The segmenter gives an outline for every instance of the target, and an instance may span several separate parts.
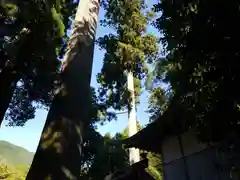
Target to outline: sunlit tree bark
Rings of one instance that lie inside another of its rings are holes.
[[[132,136],[137,133],[137,127],[136,112],[135,97],[133,73],[129,72],[127,74],[128,78],[127,76],[128,85],[128,89],[131,95],[131,98],[128,110],[128,135],[131,136]],[[129,161],[131,165],[140,161],[140,158],[139,149],[131,148],[129,150]]]
[[[28,180],[37,180],[52,179],[56,180],[69,179],[79,179],[80,171],[80,160],[82,152],[83,133],[84,127],[86,127],[90,118],[89,116],[90,102],[90,83],[92,67],[94,44],[95,34],[97,23],[99,7],[99,2],[96,0],[81,0],[78,7],[75,19],[75,24],[69,42],[67,51],[64,59],[62,77],[62,84],[58,91],[50,109],[47,118],[35,156],[27,177]]]

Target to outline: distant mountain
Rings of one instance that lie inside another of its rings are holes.
[[[15,166],[22,165],[26,165],[26,166],[30,165],[34,156],[34,153],[30,152],[27,150],[19,146],[17,146],[6,141],[0,141],[0,163],[6,163],[6,162]]]

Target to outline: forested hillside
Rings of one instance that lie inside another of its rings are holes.
[[[25,179],[26,174],[28,170],[34,155],[34,153],[30,152],[23,148],[10,143],[5,141],[0,141],[0,179],[5,179],[9,180],[13,179],[14,180],[21,180]]]
[[[14,165],[30,165],[33,157],[34,155],[34,153],[30,152],[23,148],[12,144],[8,142],[4,141],[0,141],[0,158],[6,160],[10,163]]]

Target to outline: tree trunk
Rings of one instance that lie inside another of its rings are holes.
[[[133,74],[130,72],[128,72],[127,75],[128,91],[130,92],[131,96],[131,101],[129,105],[128,112],[128,136],[130,137],[137,133],[137,128],[136,111],[134,87],[134,83]],[[130,165],[131,165],[140,161],[140,158],[139,149],[133,148],[129,148],[129,161]]]
[[[4,116],[9,106],[9,104],[11,101],[15,87],[17,82],[20,78],[17,74],[13,74],[13,73],[11,69],[3,69],[1,73],[0,74],[0,127],[3,121],[4,117]]]
[[[75,19],[75,25],[68,44],[68,48],[64,59],[62,74],[62,86],[58,90],[48,114],[46,121],[35,156],[26,179],[29,180],[37,180],[52,179],[56,180],[73,179],[79,179],[81,166],[82,142],[83,130],[88,124],[90,116],[90,83],[92,67],[95,34],[99,8],[99,2],[96,0],[80,0]]]

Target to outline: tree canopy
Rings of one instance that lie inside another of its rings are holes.
[[[141,93],[142,81],[148,72],[147,63],[151,63],[155,61],[158,53],[157,37],[152,34],[147,33],[147,26],[150,22],[153,16],[153,12],[147,9],[146,5],[143,1],[137,0],[133,0],[129,1],[125,0],[111,0],[109,1],[103,1],[102,5],[106,12],[105,19],[101,21],[102,25],[113,29],[113,32],[99,38],[97,42],[101,49],[106,51],[103,61],[103,66],[101,71],[98,75],[98,83],[100,84],[99,93],[99,97],[100,101],[105,103],[109,107],[119,110],[125,108],[129,103],[129,93],[127,90],[127,72],[132,72],[134,77],[135,95],[138,97]]]
[[[181,112],[182,123],[189,127],[194,127],[198,130],[200,139],[210,141],[220,140],[227,137],[238,130],[239,125],[238,121],[239,117],[239,98],[238,94],[239,88],[238,83],[240,75],[237,67],[238,49],[235,44],[239,39],[238,27],[233,27],[233,21],[239,19],[238,3],[236,1],[226,4],[222,2],[217,3],[214,1],[209,2],[201,1],[174,1],[164,0],[155,5],[155,10],[161,13],[160,17],[156,20],[155,25],[163,35],[161,41],[167,53],[165,60],[161,60],[163,65],[159,70],[161,76],[158,76],[158,80],[170,84],[172,96],[179,105],[185,111]],[[219,8],[224,8],[224,12],[219,12]],[[181,116],[174,114],[175,118]],[[169,103],[173,102],[170,99]]]
[[[227,142],[232,146],[227,145],[225,151],[230,152],[230,161],[235,169],[239,169],[239,142],[231,139],[239,134],[239,88],[238,84],[240,77],[238,67],[239,49],[236,45],[240,38],[238,31],[239,27],[234,27],[234,22],[238,21],[240,16],[239,8],[239,2],[233,1],[228,3],[213,1],[177,1],[163,0],[154,5],[155,11],[160,13],[154,24],[162,35],[161,42],[163,46],[166,57],[158,60],[154,70],[152,79],[154,79],[152,93],[150,108],[154,115],[158,114],[167,121],[171,121],[172,128],[178,129],[181,127],[185,130],[192,128],[196,130],[199,140],[205,142],[232,140]],[[169,88],[165,91],[161,83],[168,84]],[[157,93],[155,88],[158,88],[161,93]],[[225,10],[220,12],[220,8]],[[162,103],[164,99],[167,103]],[[160,101],[156,101],[159,97]]]
[[[1,30],[0,35],[0,78],[1,88],[0,92],[1,98],[1,114],[0,118],[2,119],[7,109],[6,118],[9,122],[9,125],[23,125],[29,119],[33,118],[36,107],[34,104],[43,105],[47,107],[51,103],[54,89],[59,83],[59,77],[60,63],[59,58],[63,55],[67,38],[66,32],[70,25],[70,21],[69,17],[75,12],[76,3],[72,1],[65,1],[61,0],[53,1],[31,1],[5,1],[1,4],[0,23]]]
[[[126,127],[121,133],[117,133],[112,137],[108,132],[102,139],[99,135],[96,139],[95,143],[93,143],[91,147],[87,152],[91,152],[92,157],[90,161],[86,161],[82,165],[86,168],[82,168],[82,174],[81,174],[83,179],[90,179],[95,180],[100,179],[104,179],[105,176],[118,170],[122,170],[126,169],[130,167],[128,154],[129,154],[128,150],[123,147],[122,145],[118,144],[113,145],[109,141],[116,140],[122,140],[128,137],[128,130]],[[159,155],[147,152],[147,158],[149,159],[149,166],[147,170],[156,180],[160,180],[162,176],[162,170],[161,159]],[[89,138],[90,142],[94,138]],[[141,153],[146,153],[146,152],[141,151]],[[141,128],[140,126],[137,127]]]

